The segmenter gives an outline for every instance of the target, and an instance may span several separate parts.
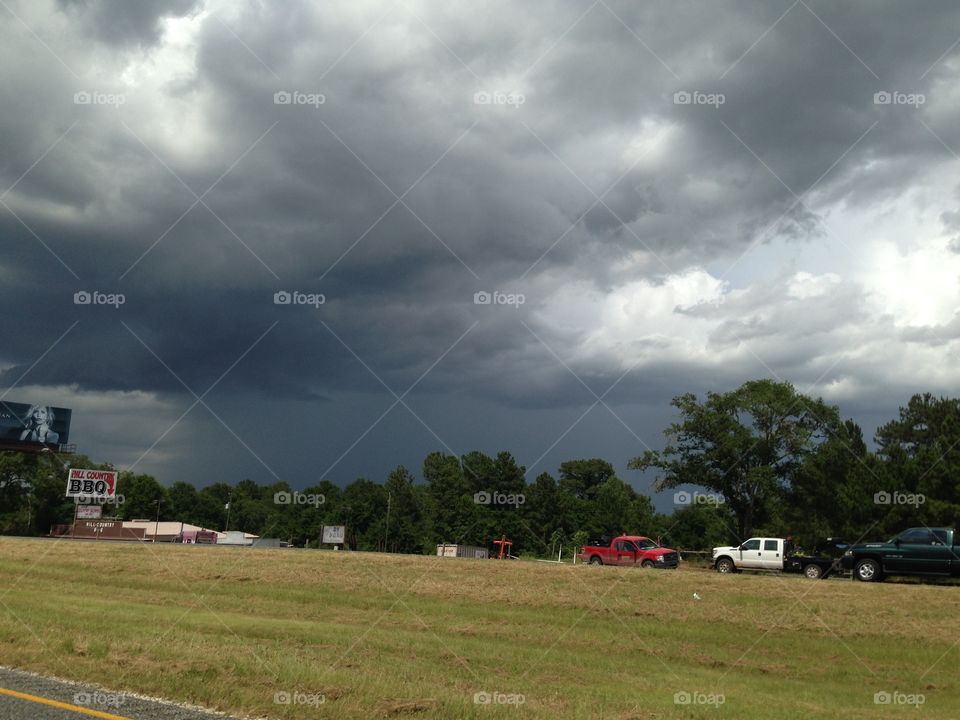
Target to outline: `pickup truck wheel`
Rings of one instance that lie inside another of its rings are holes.
[[[815,580],[820,579],[823,575],[823,571],[821,567],[814,563],[810,563],[803,568],[803,573],[808,579]]]
[[[602,560],[599,556],[595,555],[590,557],[589,564],[592,565],[603,565]]]
[[[645,560],[641,563],[641,567],[647,569],[653,568],[655,567],[655,563],[648,559],[646,560]]]
[[[853,575],[855,579],[865,582],[877,582],[883,579],[882,571],[879,564],[876,560],[870,558],[861,560],[856,564]]]
[[[732,560],[728,558],[722,558],[716,562],[716,570],[720,573],[726,574],[735,572],[736,568]]]

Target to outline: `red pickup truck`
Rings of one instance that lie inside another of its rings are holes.
[[[635,536],[623,535],[614,538],[607,543],[591,539],[578,556],[584,562],[595,565],[609,565],[632,566],[647,568],[677,568],[679,563],[679,553],[672,549],[660,547],[656,542],[645,536]]]

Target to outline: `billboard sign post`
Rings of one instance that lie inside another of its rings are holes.
[[[67,486],[65,496],[75,500],[75,509],[72,535],[76,534],[77,519],[81,517],[100,518],[102,514],[102,506],[98,504],[93,505],[83,504],[92,501],[115,501],[117,485],[117,471],[110,471],[76,468],[70,468],[68,472]],[[91,517],[85,513],[99,513]],[[84,514],[80,515],[82,509]]]

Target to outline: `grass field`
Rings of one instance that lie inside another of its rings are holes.
[[[666,571],[329,552],[0,539],[0,664],[198,704],[241,715],[275,718],[672,718],[727,717],[739,719],[960,717],[957,665],[960,635],[960,587],[911,584],[862,584],[840,579],[815,582],[798,577],[721,576],[706,570]],[[492,704],[476,704],[475,693],[500,693]],[[676,693],[718,704],[677,704]],[[287,693],[300,704],[277,703],[277,693]],[[891,704],[875,704],[876,692],[889,693]]]

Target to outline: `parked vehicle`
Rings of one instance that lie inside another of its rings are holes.
[[[676,550],[661,547],[653,540],[644,536],[631,536],[623,535],[608,540],[590,540],[578,556],[582,561],[596,565],[609,565],[632,566],[647,568],[676,568],[679,563],[679,554]]]
[[[783,538],[752,538],[737,546],[715,547],[712,554],[714,568],[721,573],[732,573],[744,570],[769,571],[777,571],[791,573],[801,573],[810,579],[824,578],[839,571],[840,563],[838,558],[827,554],[808,555],[796,552],[791,541]],[[831,539],[834,546],[839,542]]]
[[[844,554],[842,560],[844,568],[851,570],[854,579],[866,582],[879,582],[890,576],[929,576],[960,577],[960,544],[953,528],[909,528],[885,543],[869,543],[853,545]]]

